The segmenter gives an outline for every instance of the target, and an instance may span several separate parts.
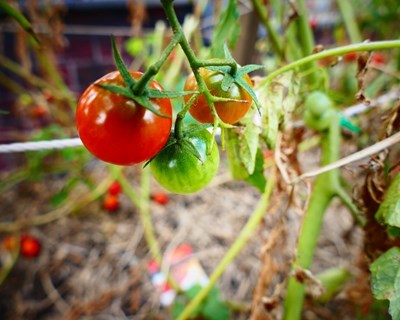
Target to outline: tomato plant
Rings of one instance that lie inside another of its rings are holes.
[[[106,162],[119,165],[130,165],[142,162],[151,158],[160,151],[168,139],[172,123],[172,108],[169,98],[153,98],[149,101],[158,111],[167,117],[162,117],[145,108],[133,100],[100,87],[99,85],[113,85],[124,86],[123,80],[119,72],[115,71],[104,76],[88,87],[79,100],[76,112],[76,124],[80,138],[87,149],[96,157]],[[162,86],[153,79],[148,86],[152,89],[163,91]],[[130,73],[134,79],[139,79],[143,74],[139,72],[131,71]]]
[[[36,257],[40,254],[41,250],[41,244],[37,238],[31,235],[27,234],[21,236],[20,251],[23,256],[30,258]]]
[[[225,91],[222,86],[224,75],[221,71],[213,71],[202,67],[199,72],[211,94],[217,97],[230,98],[228,99],[241,100],[239,101],[231,101],[215,102],[215,108],[218,115],[223,122],[230,124],[236,123],[244,117],[250,108],[253,100],[248,92],[236,83],[232,83],[229,88]],[[214,119],[209,105],[204,94],[201,94],[193,103],[188,112],[197,120],[202,123],[213,123]],[[186,80],[184,90],[189,91],[194,91],[198,90],[198,85],[194,74],[190,74]],[[243,78],[251,87],[252,83],[250,77],[244,73]],[[191,95],[189,95],[184,97],[186,102],[190,99]]]
[[[152,160],[150,165],[153,174],[155,178],[163,187],[172,192],[184,194],[196,192],[209,184],[217,172],[219,164],[219,153],[218,148],[211,135],[206,129],[199,125],[190,125],[180,138],[173,137],[171,142]]]

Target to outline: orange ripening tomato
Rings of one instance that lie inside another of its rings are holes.
[[[104,197],[103,202],[103,208],[110,212],[114,212],[118,209],[120,205],[118,197],[116,195],[108,194]]]
[[[221,88],[224,77],[224,73],[218,71],[214,71],[204,68],[200,68],[199,72],[209,90],[213,96],[238,100],[242,101],[237,101],[215,102],[214,104],[217,114],[223,122],[230,124],[236,123],[244,117],[252,105],[253,100],[248,92],[235,83],[234,82],[226,92]],[[188,112],[198,121],[202,123],[213,123],[214,119],[210,107],[205,97],[202,93],[194,102]],[[185,82],[184,91],[198,91],[198,85],[194,75],[194,74],[190,74]],[[247,74],[243,76],[248,84],[252,87],[252,83],[250,78]],[[192,95],[185,95],[184,99],[187,104]]]

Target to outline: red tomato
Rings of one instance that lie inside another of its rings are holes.
[[[103,208],[110,212],[115,212],[119,207],[119,200],[117,196],[109,194],[108,194],[104,197],[103,202]]]
[[[348,53],[343,56],[343,60],[346,62],[352,62],[357,60],[358,54],[357,52],[350,52]]]
[[[171,130],[172,120],[172,107],[169,99],[165,98],[149,99],[153,106],[159,111],[170,117],[160,117],[125,96],[113,93],[96,85],[100,84],[124,86],[124,81],[117,70],[104,76],[88,87],[79,100],[76,112],[76,125],[81,139],[86,148],[95,156],[103,161],[119,165],[132,165],[148,160],[158,153],[167,142]],[[153,89],[163,90],[162,86],[154,80],[148,86]],[[139,72],[131,71],[132,78],[139,79],[143,74]]]
[[[381,64],[385,62],[385,58],[383,54],[378,53],[374,53],[371,58],[373,63],[377,64]]]
[[[112,182],[108,189],[108,193],[112,195],[117,195],[121,193],[122,189],[121,185],[116,181]]]
[[[166,205],[169,201],[168,195],[163,192],[157,192],[159,193],[154,193],[151,197],[153,201],[161,205]]]
[[[16,249],[18,245],[17,238],[11,234],[3,239],[3,245],[6,250],[11,251],[15,250]]]
[[[30,258],[37,257],[40,253],[41,249],[41,245],[38,239],[37,240],[34,236],[26,234],[28,235],[23,235],[21,238],[20,251],[23,256]]]
[[[37,118],[41,118],[47,115],[48,114],[48,110],[43,106],[39,105],[36,105],[32,107],[31,112],[32,116],[36,117]]]
[[[235,83],[234,82],[226,92],[221,87],[224,76],[223,72],[213,71],[202,67],[199,72],[211,94],[218,97],[229,98],[238,100],[242,100],[245,102],[239,102],[235,101],[229,102],[218,102],[214,103],[216,111],[221,120],[229,124],[233,124],[241,120],[246,114],[250,108],[253,100],[249,94],[242,88]],[[197,120],[202,123],[213,123],[214,121],[211,110],[204,95],[202,94],[197,98],[189,109],[189,113]],[[198,91],[198,86],[196,80],[193,74],[188,76],[183,90],[188,91]],[[251,78],[246,74],[244,77],[247,83],[252,86]],[[191,95],[185,95],[184,97],[185,103],[190,99]]]

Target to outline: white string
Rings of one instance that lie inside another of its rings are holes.
[[[28,142],[16,143],[4,144],[0,145],[0,154],[5,153],[13,153],[18,152],[35,151],[44,150],[61,149],[71,147],[78,147],[83,146],[82,141],[78,138],[72,138],[70,139],[62,139],[43,141]]]
[[[71,138],[69,139],[62,139],[42,141],[28,142],[16,143],[4,144],[0,144],[0,154],[32,151],[47,150],[60,149],[72,147],[79,147],[84,146],[80,138]],[[393,100],[399,98],[399,92],[397,89],[383,95],[372,101],[370,105],[360,104],[355,105],[350,107],[343,111],[343,114],[348,117],[351,117],[357,114],[361,113],[378,104],[385,102],[389,100]],[[302,125],[302,121],[301,123],[296,123],[293,125]]]

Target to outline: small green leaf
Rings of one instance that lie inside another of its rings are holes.
[[[209,297],[206,302],[203,308],[202,313],[205,319],[210,320],[226,320],[231,319],[231,317],[228,306],[225,303],[218,299],[211,299],[211,297]]]
[[[371,287],[374,297],[379,300],[389,300],[389,312],[393,319],[400,319],[400,248],[394,247],[383,254],[370,265],[371,277]]]
[[[394,179],[387,190],[385,195],[384,200],[381,204],[375,216],[377,221],[382,224],[386,224],[393,227],[400,227],[400,173]]]
[[[255,166],[256,156],[258,148],[259,136],[261,132],[260,128],[255,125],[251,116],[247,116],[240,121],[245,125],[244,129],[239,136],[239,140],[240,158],[249,174],[249,175],[253,174]]]
[[[254,172],[246,178],[244,180],[255,187],[261,192],[264,192],[266,185],[267,180],[264,174],[264,159],[262,151],[258,149],[256,157]]]
[[[239,35],[240,30],[239,19],[239,13],[236,0],[230,0],[226,8],[224,8],[223,12],[219,18],[217,24],[214,29],[212,41],[211,42],[212,44],[210,52],[210,55],[215,58],[224,58],[224,48],[219,44],[228,42],[230,47],[234,47]]]
[[[262,135],[270,149],[274,149],[279,129],[281,126],[285,126],[289,119],[291,114],[294,110],[298,97],[299,87],[299,82],[293,72],[287,72],[268,85],[260,87],[257,91],[258,100],[261,106],[262,120],[264,130]]]
[[[131,75],[128,69],[123,61],[117,48],[116,45],[114,36],[111,37],[112,50],[114,59],[116,66],[122,77],[126,86],[129,88],[132,88],[136,82]]]

